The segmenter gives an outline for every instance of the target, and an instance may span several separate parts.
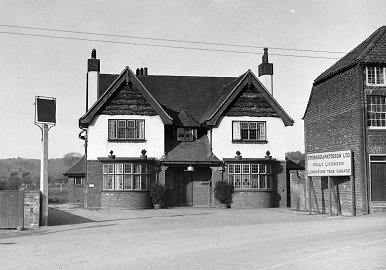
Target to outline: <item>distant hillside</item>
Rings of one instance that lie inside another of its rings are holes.
[[[40,160],[36,159],[11,158],[9,159],[0,159],[0,179],[3,178],[15,177],[22,178],[29,178],[34,181],[39,181],[40,177]],[[50,159],[48,165],[49,182],[56,179],[63,179],[64,177],[62,173],[66,171],[69,168],[65,164],[62,158],[58,158],[54,159]]]

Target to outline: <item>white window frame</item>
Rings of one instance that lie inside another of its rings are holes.
[[[272,190],[273,186],[272,179],[273,181],[272,172],[272,164],[262,163],[227,163],[228,172],[227,170],[228,178],[228,182],[234,185],[234,190]]]
[[[145,140],[145,119],[108,119],[108,140],[117,141],[138,141]]]
[[[82,177],[74,177],[74,185],[77,186],[83,185],[83,181],[85,181],[83,179],[85,178]],[[80,183],[77,183],[77,180],[80,180]]]
[[[371,129],[386,129],[386,96],[368,96],[367,107],[367,126]]]
[[[369,86],[386,86],[386,67],[372,66],[366,66],[366,85]],[[374,72],[374,82],[369,82],[370,78],[371,70],[375,71]],[[381,83],[376,82],[379,80],[379,73],[381,72],[376,72],[380,70],[382,71],[382,75],[381,79],[384,81]]]
[[[197,135],[196,136],[197,131],[195,128],[185,127],[180,127],[176,129],[177,135],[176,134],[177,141],[186,141],[191,142],[189,141],[194,141]]]
[[[107,163],[103,164],[103,190],[148,190],[150,182],[151,176],[151,165],[143,163],[131,163],[126,162],[122,163]],[[112,179],[112,184],[111,188],[108,187],[109,179],[113,178]],[[138,185],[135,185],[134,181],[136,177],[139,179]],[[124,182],[126,181],[130,181],[130,183]]]
[[[267,140],[266,127],[266,121],[232,121],[232,141],[237,142],[266,142]],[[247,130],[246,137],[245,136],[243,132],[243,131]],[[255,133],[250,132],[255,131],[256,132],[254,136],[251,135]]]

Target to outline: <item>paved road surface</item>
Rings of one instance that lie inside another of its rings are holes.
[[[309,215],[284,209],[266,209],[250,210],[199,208],[183,208],[137,211],[65,209],[60,208],[50,209],[50,223],[55,226],[42,227],[34,231],[0,231],[0,269],[167,269],[351,269],[386,269],[386,215],[354,217],[329,217],[325,215]]]

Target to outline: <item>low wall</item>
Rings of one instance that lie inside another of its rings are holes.
[[[233,202],[231,206],[233,208],[270,208],[279,206],[279,193],[272,191],[235,191],[233,198]]]
[[[115,208],[136,209],[148,209],[152,207],[152,204],[150,200],[148,191],[101,191],[101,208]]]

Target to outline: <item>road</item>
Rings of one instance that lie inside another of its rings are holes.
[[[43,227],[33,231],[0,231],[0,269],[194,269],[386,269],[386,215],[351,217],[330,217],[326,215],[309,215],[285,209],[259,209],[253,210],[194,208],[180,208],[142,211],[106,210],[93,211],[89,210],[56,208],[50,210],[50,221],[53,226]]]

